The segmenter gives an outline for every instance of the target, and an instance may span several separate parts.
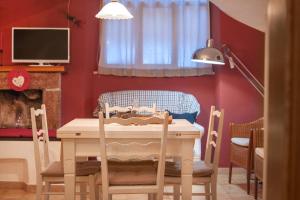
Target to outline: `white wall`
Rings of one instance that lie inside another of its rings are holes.
[[[266,30],[267,24],[267,1],[269,0],[209,0],[212,2],[220,9],[228,15],[237,20],[247,25],[263,32],[267,31]]]
[[[36,185],[36,175],[34,154],[33,141],[0,141],[0,181],[23,182],[29,185]],[[49,145],[50,160],[60,160],[60,142],[56,141],[51,141]]]

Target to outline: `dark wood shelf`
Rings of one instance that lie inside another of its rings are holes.
[[[17,68],[23,67],[29,72],[53,72],[51,73],[55,72],[60,73],[58,72],[63,72],[65,71],[65,67],[63,66],[31,66],[19,65],[16,65],[12,66],[0,66],[0,72],[8,72],[12,70],[19,69]]]

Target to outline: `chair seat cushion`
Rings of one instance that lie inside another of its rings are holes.
[[[60,177],[64,176],[62,163],[59,161],[54,161],[56,162],[51,162],[41,173],[42,176],[53,177]]]
[[[156,184],[156,182],[157,162],[152,161],[148,160],[150,161],[109,161],[108,163],[109,177],[109,184],[113,186],[122,185],[152,185]],[[102,180],[101,179],[101,175],[99,172],[96,176],[96,184],[101,184]]]
[[[255,154],[261,157],[262,158],[264,158],[264,148],[256,148],[255,150]]]
[[[86,176],[95,174],[100,171],[101,162],[96,160],[91,160],[87,161],[84,161],[76,162],[76,175],[79,176]]]
[[[92,161],[84,161],[76,162],[76,175],[79,176],[87,176],[93,174],[94,174],[100,171],[100,162],[95,160],[90,160]],[[46,169],[41,172],[42,177],[43,176],[52,177],[60,177],[64,176],[62,161],[56,161],[51,163],[50,163]]]
[[[213,170],[212,165],[209,165],[202,161],[197,161],[193,163],[193,177],[207,177],[213,174]],[[181,162],[173,162],[167,161],[166,163],[165,172],[165,176],[174,177],[181,177]]]
[[[231,142],[234,144],[241,146],[248,147],[249,145],[249,140],[250,142],[249,138],[243,138],[233,137],[232,139],[231,137]]]

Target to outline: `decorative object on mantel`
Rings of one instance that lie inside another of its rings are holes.
[[[198,49],[194,52],[192,59],[192,61],[198,62],[207,63],[218,65],[223,65],[225,64],[224,57],[228,59],[229,63],[231,69],[236,68],[259,93],[263,98],[264,96],[264,87],[249,70],[245,64],[233,53],[229,47],[225,44],[222,45],[221,49],[223,53],[219,50],[218,49],[213,47],[213,39],[208,39],[207,43],[207,47]]]
[[[109,19],[116,20],[125,19],[129,19],[133,18],[132,14],[129,12],[125,6],[118,2],[118,0],[111,0],[111,2],[106,4],[96,15],[95,17],[101,19]]]
[[[17,91],[23,91],[29,88],[30,80],[30,76],[28,72],[23,68],[19,68],[14,70],[13,70],[8,73],[7,76],[7,82],[10,89]]]

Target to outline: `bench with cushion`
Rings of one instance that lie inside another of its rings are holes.
[[[164,111],[166,110],[174,114],[173,118],[177,117],[180,118],[191,117],[191,115],[195,115],[196,118],[200,113],[200,105],[196,98],[191,94],[189,94],[177,91],[157,90],[124,90],[122,91],[117,91],[104,93],[99,96],[98,100],[98,104],[93,113],[93,115],[97,118],[100,111],[105,112],[105,103],[107,103],[111,106],[118,106],[122,107],[133,106],[140,106],[152,107],[154,102],[156,105],[157,111]],[[200,158],[201,153],[201,149],[200,140],[196,140],[194,149],[195,153],[195,157]],[[200,130],[198,131],[204,132],[204,127],[196,123],[192,124]]]

